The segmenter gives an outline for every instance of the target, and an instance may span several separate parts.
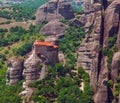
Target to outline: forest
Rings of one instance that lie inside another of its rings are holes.
[[[31,1],[26,1],[20,4],[15,4],[11,6],[7,7],[9,10],[10,11],[6,11],[6,8],[5,10],[6,7],[0,7],[0,17],[8,19],[13,19],[17,21],[24,21],[31,20],[35,20],[35,13],[38,8],[42,5],[48,1],[49,0],[37,0],[33,1],[29,0]]]

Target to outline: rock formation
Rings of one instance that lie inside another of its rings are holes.
[[[119,94],[116,98],[113,93],[113,92],[117,91],[116,86],[114,85],[118,83],[119,73],[119,64],[120,58],[119,60],[120,54],[119,56],[120,43],[119,45],[120,39],[120,14],[120,0],[104,0],[106,1],[101,0],[96,0],[95,2],[97,3],[93,4],[87,4],[90,6],[84,6],[89,8],[84,9],[86,10],[86,23],[84,27],[85,27],[86,31],[86,35],[85,39],[81,45],[78,51],[78,58],[77,67],[82,66],[84,70],[88,72],[90,74],[91,84],[94,90],[94,102],[97,103],[111,103],[112,101],[117,102],[118,102],[118,100]],[[112,80],[113,84],[113,88],[108,85],[110,80]],[[106,55],[105,53],[110,51],[111,48],[113,54]],[[111,38],[114,39],[114,42],[112,42],[112,46],[110,49],[110,43]]]
[[[51,0],[39,8],[36,14],[36,24],[39,24],[43,21],[50,21],[56,19],[60,19],[58,20],[63,19],[70,19],[74,18],[74,14],[71,7],[70,3],[66,0]]]
[[[118,33],[120,29],[119,29],[120,15],[120,1],[119,0],[115,0],[111,5],[109,5],[105,12],[105,22],[104,23],[105,27],[104,30],[105,28],[104,33],[104,44],[103,42],[104,45],[102,46],[107,47],[108,45],[108,38],[118,34]],[[117,41],[118,41],[118,47],[119,45],[119,37]]]
[[[10,58],[8,62],[10,62],[8,64],[7,75],[6,73],[7,77],[6,84],[10,84],[8,85],[14,84],[21,80],[23,78],[22,73],[24,68],[23,65],[24,62],[23,59],[19,58]]]
[[[50,42],[54,44],[58,45],[60,38],[62,38],[63,37],[65,33],[66,25],[62,23],[57,20],[52,20],[44,26],[40,31],[40,34],[44,34],[46,37],[45,41],[48,42]]]
[[[40,71],[41,67],[38,66],[42,63],[42,61],[36,54],[35,56],[35,52],[33,52],[31,56],[30,54],[30,57],[26,60],[24,64],[25,68],[23,72],[24,78],[25,76],[25,81],[28,83],[30,83],[38,79],[39,79],[40,75]]]
[[[57,20],[53,20],[51,21],[44,26],[40,31],[40,33],[45,35],[48,36],[54,35],[55,36],[63,36],[65,32],[66,26],[66,25],[62,23]]]
[[[90,30],[91,27],[91,32],[90,34],[89,31],[86,35],[85,39],[81,45],[78,51],[78,60],[77,65],[78,67],[81,66],[88,72],[90,73],[91,69],[93,68],[92,64],[93,62],[93,58],[96,58],[96,63],[98,60],[97,61],[98,56],[100,43],[99,38],[100,40],[100,30],[102,17],[101,16],[101,9],[100,7],[102,6],[99,4],[95,4],[91,6],[95,6],[94,7],[94,15],[93,13],[87,14],[86,18],[87,18],[86,24],[85,26],[86,30],[88,27]],[[98,7],[100,9],[95,9],[96,8]],[[93,26],[92,29],[91,26],[92,26]]]
[[[58,46],[47,42],[44,42],[36,41],[33,46],[33,50],[32,53],[26,61],[24,63],[23,59],[19,58],[13,58],[9,59],[7,74],[7,79],[6,83],[12,85],[10,84],[14,84],[16,83],[22,79],[23,79],[24,76],[25,80],[25,84],[26,86],[30,83],[34,81],[39,79],[43,79],[45,76],[47,72],[47,66],[51,65],[54,66],[58,61]]]
[[[24,68],[23,74],[25,78],[26,84],[28,84],[34,81],[39,79],[43,79],[45,76],[47,72],[47,66],[50,65],[55,65],[58,61],[58,47],[55,45],[45,42],[36,41],[34,44],[32,53],[29,58],[25,61],[24,65],[25,69]]]
[[[24,88],[26,89],[19,94],[22,98],[26,98],[26,100],[23,99],[23,102],[30,102],[30,99],[34,91],[33,89],[28,87],[29,83],[31,83],[35,81],[35,80],[39,80],[44,79],[47,73],[47,68],[49,65],[54,66],[58,61],[58,49],[57,45],[52,44],[47,42],[42,42],[38,40],[36,41],[35,42],[33,46],[33,50],[32,53],[29,57],[24,63],[24,68],[25,66],[23,73],[24,79],[25,77],[25,82],[23,84],[23,88]]]

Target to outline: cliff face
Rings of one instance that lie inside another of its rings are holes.
[[[9,60],[7,72],[7,75],[6,73],[7,77],[6,84],[10,84],[8,85],[14,84],[21,80],[23,78],[22,74],[23,70],[23,63],[24,63],[23,59],[19,58],[12,58],[10,59]]]
[[[74,14],[71,7],[70,3],[66,0],[50,0],[50,1],[39,8],[36,14],[36,24],[39,24],[43,21],[50,21],[56,19],[70,19],[74,18]]]
[[[43,57],[41,58],[36,55],[34,51],[33,52],[27,60],[25,61],[24,66],[25,67],[23,73],[24,78],[25,76],[25,80],[26,84],[24,85],[27,85],[32,82],[39,79],[43,79],[45,76],[47,72],[47,68],[46,63],[48,62],[45,57]]]
[[[120,43],[119,45],[120,37],[120,0],[110,0],[106,1],[102,0],[96,0],[94,4],[89,4],[88,8],[84,9],[87,11],[86,18],[86,26],[85,24],[86,31],[86,35],[85,39],[79,49],[78,54],[78,58],[77,67],[82,66],[84,70],[88,72],[90,75],[91,80],[91,84],[94,90],[95,96],[94,94],[94,99],[95,103],[111,103],[112,101],[117,102],[118,102],[119,92],[116,97],[114,94],[118,89],[117,90],[116,85],[119,85],[118,79],[119,77],[119,66],[120,57],[119,59],[120,53],[119,51],[120,47]],[[111,82],[113,83],[111,87],[110,85],[110,81]]]
[[[96,88],[95,84],[97,80],[97,76],[98,74],[96,70],[97,67],[98,69],[98,64],[99,60],[98,62],[99,54],[100,43],[101,33],[101,29],[102,15],[102,11],[101,13],[102,8],[101,4],[97,4],[99,3],[92,5],[93,4],[89,4],[90,7],[90,5],[93,6],[89,8],[92,8],[92,12],[91,12],[86,15],[86,23],[85,27],[87,31],[85,39],[81,45],[78,52],[78,60],[77,64],[78,68],[80,66],[84,67],[82,68],[91,75],[91,84],[95,90]],[[93,12],[94,9],[94,14]],[[90,30],[87,29],[89,28]],[[91,32],[88,32],[89,31]]]
[[[27,85],[32,82],[39,79],[43,79],[45,76],[47,72],[47,69],[48,65],[55,65],[58,61],[58,49],[56,45],[53,45],[49,43],[45,42],[36,41],[34,44],[32,53],[26,61],[25,60],[24,67],[25,67],[23,73],[24,76],[26,81],[25,81]]]
[[[32,53],[25,61],[24,63],[23,59],[17,58],[11,58],[9,61],[7,73],[7,79],[6,83],[12,85],[10,84],[14,84],[16,83],[22,79],[23,79],[24,76],[25,80],[25,86],[26,86],[30,83],[34,81],[39,79],[43,79],[47,73],[47,67],[50,65],[55,65],[58,61],[58,49],[57,45],[52,44],[47,42],[44,42],[36,41],[33,46],[33,47]]]

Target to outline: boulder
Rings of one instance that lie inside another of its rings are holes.
[[[53,20],[51,21],[44,26],[40,31],[40,34],[43,34],[48,37],[45,38],[46,43],[47,42],[48,42],[58,45],[59,44],[59,40],[64,37],[65,32],[66,28],[66,25],[62,23],[57,20]]]
[[[64,35],[66,27],[66,25],[62,23],[57,20],[53,20],[51,21],[44,26],[40,31],[39,33],[43,34],[47,36],[51,36],[52,35],[56,36],[60,36]]]

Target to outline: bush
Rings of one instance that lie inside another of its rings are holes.
[[[108,81],[108,86],[111,88],[113,88],[113,81],[111,80]]]
[[[0,33],[3,32],[8,32],[8,29],[6,29],[0,28]]]
[[[32,43],[24,43],[21,47],[15,48],[13,48],[13,52],[16,56],[21,55],[22,56],[26,54],[32,50]]]
[[[0,54],[0,60],[1,58],[4,62],[6,60],[6,56],[4,54]]]
[[[4,53],[7,54],[10,52],[8,50],[4,50]]]

